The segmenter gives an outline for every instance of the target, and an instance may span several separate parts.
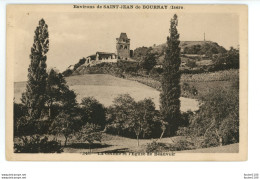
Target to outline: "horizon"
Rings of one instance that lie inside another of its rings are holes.
[[[73,65],[79,61],[82,57],[86,57],[100,51],[116,53],[116,38],[124,31],[130,39],[130,49],[133,50],[139,47],[147,47],[164,44],[169,34],[170,20],[174,13],[164,13],[160,14],[156,13],[139,13],[127,12],[123,14],[115,12],[103,13],[96,12],[56,13],[31,12],[29,13],[20,13],[15,24],[16,29],[15,38],[15,60],[14,67],[15,71],[14,78],[15,82],[27,81],[27,72],[30,62],[29,56],[31,47],[33,43],[34,32],[40,19],[43,18],[48,26],[50,46],[50,50],[47,54],[47,69],[54,68],[60,72],[64,71],[69,65]],[[210,41],[215,42],[227,49],[232,46],[236,48],[239,44],[238,34],[239,24],[237,14],[210,14],[188,13],[179,13],[178,17],[179,23],[177,28],[180,35],[180,41],[204,41],[204,33],[206,33],[206,41]]]

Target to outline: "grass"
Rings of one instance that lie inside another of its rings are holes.
[[[137,100],[140,100],[144,98],[152,98],[156,105],[157,109],[159,109],[159,90],[156,90],[155,85],[160,86],[159,81],[150,78],[142,77],[131,77],[126,76],[127,79],[118,78],[107,74],[85,74],[87,75],[72,76],[66,78],[68,84],[78,95],[77,100],[80,102],[83,97],[93,96],[103,104],[107,106],[111,105],[116,96],[123,93],[128,93]],[[93,145],[79,143],[73,144],[69,142],[67,147],[63,148],[65,153],[72,153],[79,152],[77,153],[94,152],[111,152],[115,153],[120,152],[144,152],[146,148],[147,144],[151,143],[154,139],[140,139],[140,146],[137,146],[137,140],[118,136],[103,134],[103,139],[101,143],[97,143]],[[198,91],[198,99],[202,96],[209,93],[212,90],[220,86],[224,88],[232,88],[232,82],[239,79],[239,70],[225,70],[227,71],[222,71],[210,73],[194,74],[184,74],[181,78],[181,83],[187,83],[195,87]],[[238,144],[231,144],[231,145],[202,149],[190,150],[181,152],[194,153],[229,153],[238,152]],[[189,109],[194,110],[198,110],[198,103],[196,100],[187,98],[181,98],[181,110],[186,111]],[[26,82],[19,82],[14,84],[15,102],[20,102],[21,94],[25,90]],[[164,138],[158,142],[166,144],[172,144],[172,140],[177,140],[178,136],[173,138]],[[59,140],[64,141],[61,137]]]
[[[84,75],[72,76],[66,78],[68,86],[75,91],[77,95],[77,101],[81,103],[81,99],[85,97],[89,97],[93,96],[95,98],[107,107],[113,104],[113,99],[120,94],[124,94],[128,93],[137,101],[141,100],[145,98],[151,98],[154,102],[157,109],[159,109],[159,98],[160,92],[151,87],[132,80],[123,79],[106,74],[88,74]],[[198,109],[198,103],[196,100],[187,98],[181,98],[181,111],[187,111],[189,110],[194,111]],[[15,101],[20,103],[21,93],[25,90],[26,82],[15,83]]]
[[[63,149],[65,154],[66,153],[90,153],[88,152],[96,153],[100,152],[107,153],[117,153],[132,152],[145,153],[147,145],[152,142],[155,141],[166,145],[170,145],[179,140],[183,137],[179,136],[168,138],[169,137],[160,139],[162,140],[156,139],[140,139],[139,141],[140,145],[138,147],[137,144],[137,140],[119,136],[103,133],[102,136],[102,142],[95,143],[90,145],[91,144],[85,143],[74,143],[73,139],[68,141],[68,145]],[[208,148],[189,150],[180,151],[176,151],[174,152],[191,153],[234,153],[238,152],[239,148],[239,144],[232,144],[230,145]],[[58,140],[61,140],[61,144],[64,144],[64,137],[59,137]],[[54,136],[50,136],[51,139]]]

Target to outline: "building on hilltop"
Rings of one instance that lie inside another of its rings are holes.
[[[130,40],[127,36],[127,34],[122,32],[120,35],[120,37],[115,40],[117,40],[116,45],[117,55],[116,53],[104,52],[97,52],[94,54],[86,57],[86,60],[84,64],[82,65],[87,66],[92,66],[101,63],[116,63],[118,59],[125,60],[130,60],[130,59],[133,55],[133,50],[130,50]],[[73,70],[74,68],[74,66],[69,66],[68,69]]]
[[[117,62],[117,55],[115,53],[101,52],[96,52],[96,54],[88,56],[86,59],[85,65],[86,64],[91,64],[89,65],[94,64],[92,65],[105,62],[113,63]]]
[[[116,38],[116,44],[117,54],[118,58],[124,60],[128,60],[130,57],[130,40],[127,36],[127,34],[122,32],[123,33],[121,33],[119,38]]]

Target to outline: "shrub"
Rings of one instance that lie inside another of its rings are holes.
[[[217,135],[217,134],[213,128],[209,131],[211,132],[207,132],[204,136],[203,140],[200,147],[202,148],[215,147],[221,145],[220,142],[221,141],[219,135]]]
[[[228,118],[224,119],[224,120],[221,125],[220,128],[222,139],[222,144],[224,145],[239,142],[239,122],[238,118],[232,118],[231,116]]]
[[[102,134],[101,129],[100,131],[100,126],[93,124],[91,124],[87,123],[86,125],[82,126],[81,130],[78,130],[80,131],[76,133],[76,137],[78,141],[86,142],[86,141],[91,144],[95,141],[97,141],[101,142]]]
[[[86,124],[87,122],[99,125],[102,129],[105,127],[106,121],[105,107],[98,101],[93,97],[85,97],[84,99],[83,97],[81,104],[83,112],[83,124]]]
[[[158,143],[154,141],[152,143],[148,143],[146,147],[146,152],[148,153],[161,152],[165,150],[165,148],[167,148],[166,144],[162,143]]]
[[[35,136],[28,137],[24,137],[18,138],[18,142],[14,144],[14,152],[17,153],[59,153],[63,152],[63,150],[60,144],[57,140],[53,140],[49,141],[48,138],[49,137],[41,137],[38,135],[33,135]]]
[[[203,102],[199,110],[196,114],[191,117],[191,122],[190,126],[191,132],[193,136],[204,136],[204,142],[203,147],[210,147],[225,144],[223,145],[239,142],[239,93],[238,89],[233,89],[229,87],[228,89],[223,89],[223,86],[218,88],[212,89],[212,91],[201,98]]]
[[[193,86],[189,85],[189,84],[184,82],[181,86],[182,90],[181,91],[182,96],[185,97],[193,97],[198,95],[198,90]]]
[[[174,144],[171,145],[170,148],[171,151],[175,151],[190,150],[195,149],[194,143],[189,141],[186,139],[183,139],[179,140]]]

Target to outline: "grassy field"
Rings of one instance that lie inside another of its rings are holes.
[[[147,144],[148,144],[154,141],[166,144],[173,144],[173,141],[178,141],[181,137],[162,138],[161,140],[157,139],[140,139],[139,142],[139,147],[137,144],[137,140],[108,134],[103,134],[101,143],[96,143],[91,146],[87,143],[73,143],[73,141],[69,141],[67,146],[64,149],[64,153],[86,153],[90,152],[94,153],[101,152],[110,153],[131,152],[138,152],[145,153]],[[180,153],[178,152],[185,153],[235,153],[239,152],[239,144],[233,144],[229,145],[216,147],[206,148],[192,150],[174,151],[178,153]],[[58,139],[64,141],[63,137]]]
[[[93,96],[104,105],[107,107],[113,103],[114,98],[120,94],[124,94],[128,93],[129,94],[138,101],[147,98],[152,98],[155,104],[157,109],[159,109],[159,96],[160,92],[150,87],[135,81],[118,78],[110,75],[104,74],[85,74],[87,75],[72,76],[66,78],[67,82],[71,89],[73,89],[76,93],[78,102],[81,102],[81,98]],[[187,98],[181,98],[181,111],[187,111],[189,110],[194,111],[198,109],[198,103],[196,100]],[[21,94],[25,90],[26,82],[18,82],[14,84],[15,100],[16,102],[20,102]]]
[[[93,96],[103,104],[107,106],[111,105],[115,97],[120,94],[127,93],[131,95],[136,100],[140,100],[146,98],[152,98],[156,105],[156,108],[159,109],[159,96],[160,92],[153,87],[153,84],[160,85],[159,81],[156,81],[151,78],[139,77],[141,78],[129,77],[125,77],[128,79],[119,78],[105,74],[88,74],[84,75],[66,77],[67,84],[78,94],[77,99],[79,103],[83,97]],[[115,153],[120,152],[145,152],[146,146],[156,139],[140,139],[140,146],[137,146],[137,140],[118,136],[103,134],[102,142],[90,146],[88,143],[79,143],[71,141],[68,141],[68,146],[64,148],[64,153],[74,153],[97,152],[111,152]],[[198,91],[197,99],[213,90],[218,87],[225,88],[233,88],[233,82],[239,79],[239,70],[228,70],[226,71],[197,74],[184,74],[181,78],[181,83],[187,83],[190,85],[195,86]],[[231,153],[238,152],[239,146],[238,144],[231,144],[231,145],[216,147],[201,149],[182,151],[180,152],[191,153]],[[197,110],[199,105],[196,99],[185,98],[181,98],[181,110],[184,111],[190,110],[194,111]],[[16,102],[20,102],[22,92],[25,91],[26,82],[16,82],[14,90]],[[173,140],[178,140],[179,137],[174,137],[170,138],[164,138],[158,142],[166,144],[172,144]],[[64,141],[63,137],[60,136],[58,140]]]

